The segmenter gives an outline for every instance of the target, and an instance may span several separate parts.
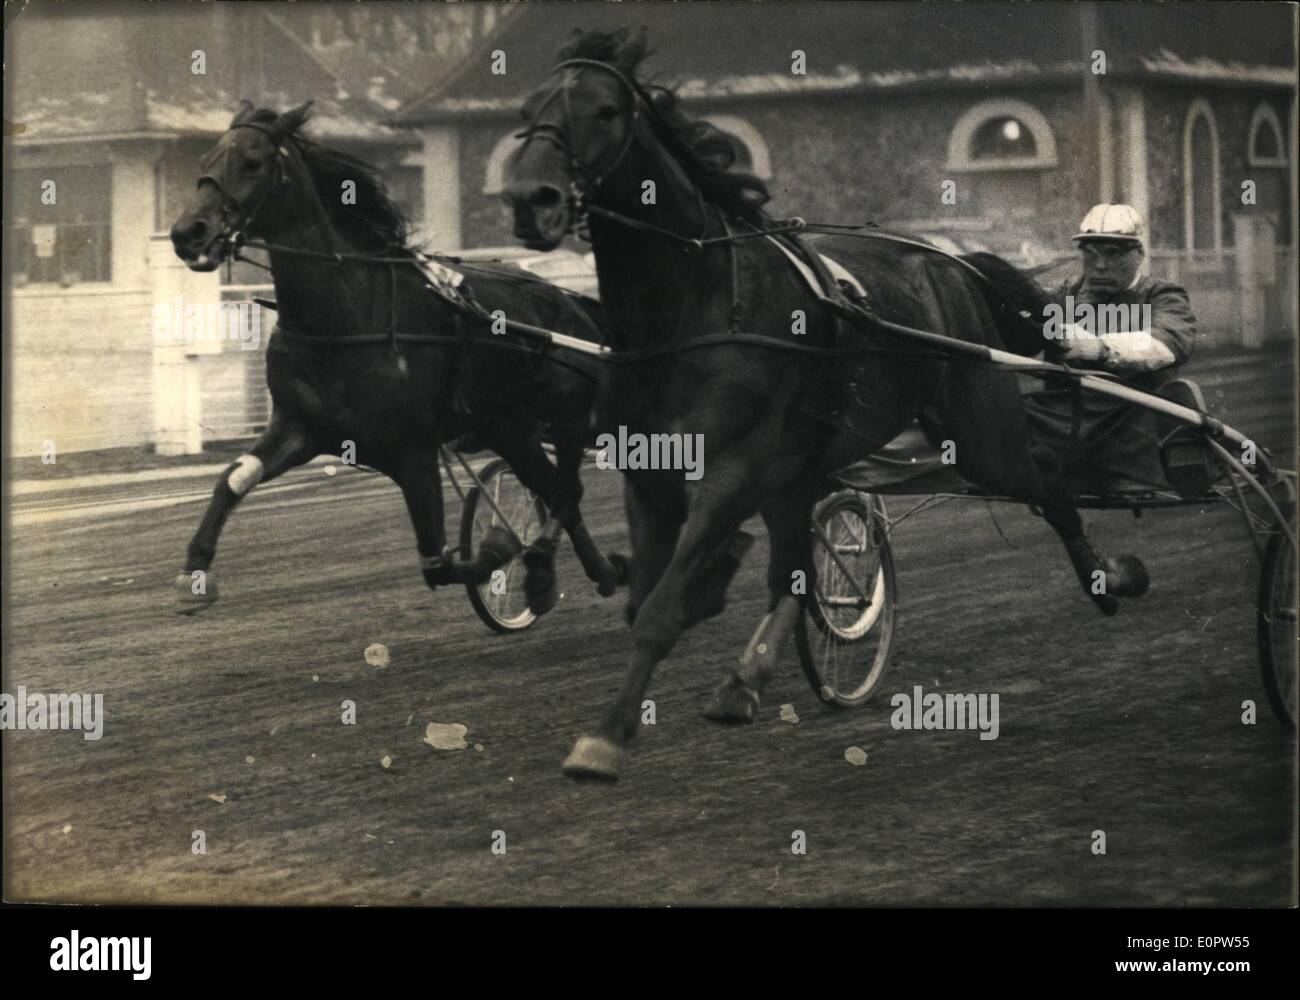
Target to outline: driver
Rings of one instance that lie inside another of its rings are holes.
[[[1081,254],[1082,275],[1055,290],[1043,334],[1047,337],[1046,359],[1076,368],[1109,373],[1140,390],[1157,393],[1179,404],[1204,411],[1205,404],[1196,385],[1175,375],[1195,350],[1195,320],[1186,291],[1177,285],[1141,274],[1145,253],[1145,228],[1141,215],[1128,204],[1098,204],[1086,214],[1073,240]],[[1028,403],[1039,436],[1055,441],[1052,450],[1067,464],[1079,492],[1105,494],[1168,484],[1160,460],[1160,442],[1166,431],[1149,411],[1099,395],[1084,393],[1077,400],[1069,390],[1049,387],[1033,393]],[[1081,408],[1076,429],[1075,403]]]
[[[1142,218],[1132,207],[1122,204],[1098,204],[1087,213],[1073,239],[1081,254],[1082,275],[1061,287],[1053,298],[1062,309],[1061,335],[1050,340],[1048,356],[1074,367],[1098,369],[1115,373],[1137,387],[1152,391],[1168,381],[1194,351],[1195,320],[1186,291],[1177,285],[1140,274],[1145,257],[1145,228]]]

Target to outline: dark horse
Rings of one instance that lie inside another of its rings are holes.
[[[624,744],[634,733],[651,673],[688,626],[719,609],[735,563],[739,526],[758,511],[770,534],[769,609],[746,653],[714,697],[706,715],[724,721],[752,721],[761,692],[815,582],[809,527],[812,506],[835,470],[878,450],[923,413],[934,414],[943,437],[955,443],[958,470],[975,485],[1034,504],[1060,536],[1083,587],[1105,613],[1115,613],[1116,598],[1145,590],[1145,572],[1132,556],[1105,560],[1091,547],[1054,455],[1035,445],[1013,375],[927,355],[882,329],[837,330],[836,318],[771,239],[739,237],[774,225],[760,210],[768,195],[760,180],[734,171],[724,136],[683,114],[671,93],[636,80],[646,50],[644,36],[590,32],[566,46],[551,79],[526,102],[527,141],[512,165],[506,195],[514,210],[516,236],[532,249],[553,249],[577,220],[587,216],[612,348],[627,362],[615,367],[599,425],[627,424],[629,432],[702,434],[707,462],[703,477],[693,482],[673,473],[628,472],[624,492],[634,550],[629,610],[635,615],[630,669],[596,736],[581,737],[564,765],[569,774],[616,778]],[[834,236],[817,242],[817,249],[838,259],[863,284],[872,309],[887,320],[995,347],[1026,334],[987,299],[989,288],[963,264],[922,246]]]
[[[599,553],[582,522],[580,469],[597,384],[576,358],[558,365],[515,336],[491,330],[484,316],[499,309],[508,319],[599,342],[598,307],[518,269],[492,265],[456,265],[479,310],[468,310],[432,290],[407,242],[406,223],[371,166],[302,136],[308,105],[280,114],[245,104],[204,160],[196,191],[170,232],[176,253],[192,270],[214,270],[230,252],[235,234],[264,240],[269,249],[280,323],[267,348],[267,380],[272,396],[272,420],[250,450],[222,473],[176,583],[180,612],[198,610],[217,598],[213,579],[207,578],[225,518],[251,489],[320,454],[338,454],[352,441],[357,462],[385,473],[400,486],[415,530],[423,576],[429,586],[484,581],[519,549],[507,531],[490,533],[473,559],[454,557],[447,551],[438,446],[445,439],[471,431],[509,463],[520,481],[544,501],[551,516],[527,553],[525,590],[531,609],[542,614],[556,602],[553,556],[561,527],[569,533],[585,570],[606,595],[614,590],[621,570]],[[543,424],[555,444],[556,466],[541,447]]]

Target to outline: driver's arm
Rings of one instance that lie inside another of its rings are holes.
[[[1104,369],[1120,373],[1135,373],[1147,372],[1185,363],[1194,351],[1195,320],[1186,291],[1173,284],[1160,284],[1147,302],[1151,309],[1151,326],[1129,336],[1091,337],[1077,335],[1067,341],[1067,358],[1077,361],[1099,362]]]

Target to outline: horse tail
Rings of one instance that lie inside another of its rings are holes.
[[[962,259],[976,269],[986,280],[979,283],[985,300],[993,315],[1004,344],[1013,352],[1026,356],[1034,356],[1044,349],[1045,343],[1042,331],[1046,308],[1053,299],[1033,278],[1019,270],[1001,257],[985,251],[962,255]]]

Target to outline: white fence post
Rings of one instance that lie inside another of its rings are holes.
[[[1233,214],[1237,287],[1239,306],[1239,342],[1243,347],[1257,348],[1263,345],[1267,337],[1267,288],[1276,282],[1273,227],[1269,220],[1245,213]]]
[[[167,234],[156,234],[151,238],[149,248],[149,268],[153,307],[153,438],[157,454],[169,456],[200,453],[203,448],[201,355],[220,349],[221,343],[201,336],[187,339],[186,307],[201,308],[220,302],[219,272],[193,273],[175,255]]]

